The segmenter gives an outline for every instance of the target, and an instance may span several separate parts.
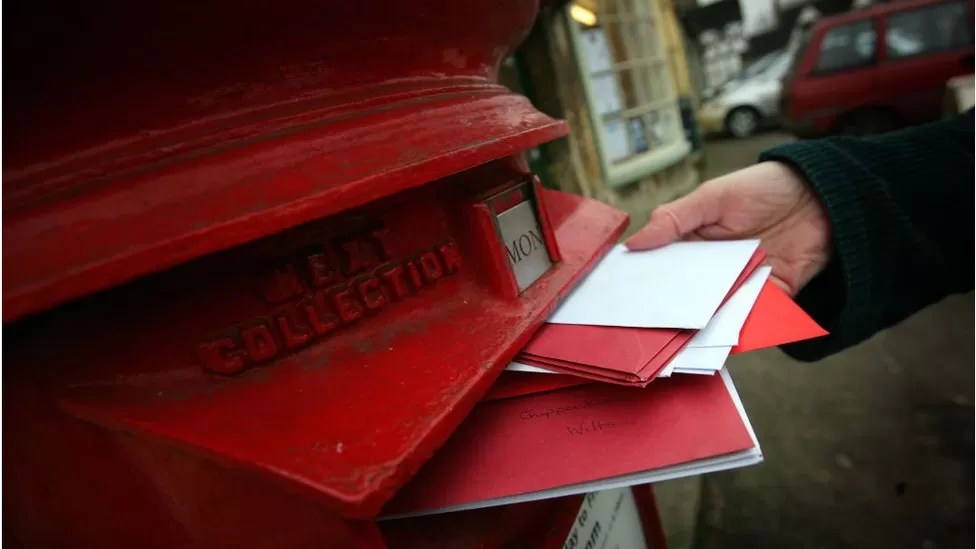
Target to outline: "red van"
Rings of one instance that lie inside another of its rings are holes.
[[[859,135],[884,132],[906,125],[936,120],[940,117],[946,82],[953,77],[974,72],[974,16],[972,0],[908,0],[850,12],[821,20],[813,28],[797,51],[793,64],[783,83],[782,108],[786,127],[798,136],[811,137],[837,133]]]

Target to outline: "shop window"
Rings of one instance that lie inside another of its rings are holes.
[[[685,138],[665,47],[661,15],[652,0],[578,0],[567,7],[572,38],[581,73],[584,77],[584,88],[606,182],[610,186],[625,185],[658,171],[678,161],[690,152],[690,146]]]

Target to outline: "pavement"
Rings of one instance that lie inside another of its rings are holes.
[[[776,349],[743,354],[730,359],[729,367],[764,452],[765,462],[754,467],[658,484],[655,488],[670,549],[764,548],[970,548],[974,546],[974,361],[974,302],[972,293],[948,298],[862,344],[814,364],[797,363]],[[711,141],[706,147],[706,179],[754,163],[758,151],[790,139],[775,131],[744,140]]]

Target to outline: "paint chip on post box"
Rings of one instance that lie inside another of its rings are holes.
[[[506,251],[506,258],[515,275],[519,291],[523,291],[542,276],[552,265],[549,253],[542,230],[537,220],[533,202],[527,200],[497,215],[497,219],[500,235]]]

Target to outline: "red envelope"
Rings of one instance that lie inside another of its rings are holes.
[[[732,349],[732,354],[740,353],[828,335],[828,333],[811,318],[781,289],[768,280],[762,289],[752,310],[747,318],[739,337],[739,345]]]
[[[552,370],[563,372],[593,380],[630,386],[636,386],[643,387],[650,383],[668,363],[687,343],[694,336],[695,331],[681,330],[666,344],[645,364],[635,373],[622,372],[611,368],[602,368],[579,362],[573,362],[541,357],[525,355],[520,355],[519,360],[527,364]]]
[[[572,375],[552,374],[543,374],[527,372],[509,371],[503,371],[496,382],[482,399],[482,402],[497,400],[546,392],[591,383],[586,379]]]
[[[732,354],[745,352],[823,336],[829,334],[813,320],[782,290],[770,281],[766,281],[742,329],[739,345],[732,349]],[[519,359],[533,365],[550,369],[560,369],[573,375],[537,374],[521,372],[503,372],[496,384],[500,386],[496,394],[494,386],[489,394],[503,395],[494,398],[504,398],[506,391],[513,391],[508,396],[524,395],[549,391],[571,386],[568,380],[577,378],[580,385],[590,380],[629,385],[646,386],[649,382],[639,383],[633,382],[627,383],[623,374],[615,378],[612,371],[597,371],[575,363],[523,356]],[[653,360],[654,365],[649,364],[649,369],[656,368],[653,372],[654,377],[674,355],[663,352]],[[526,374],[518,381],[507,379],[513,374]],[[509,383],[518,384],[517,388],[506,388]],[[558,377],[561,381],[550,379]]]
[[[529,361],[522,357],[524,363],[554,371],[590,380],[631,386],[639,382],[639,380],[634,380],[634,375],[608,370],[590,367],[584,364],[572,363],[561,361],[534,360]]]
[[[523,500],[553,496],[543,491],[618,477],[735,453],[754,447],[745,422],[735,405],[724,376],[684,376],[662,380],[641,391],[605,384],[592,384],[542,394],[479,404],[449,440],[383,510],[385,516],[438,509],[444,512],[460,505],[487,506],[484,502],[536,492]],[[589,491],[580,485],[577,491]]]
[[[519,360],[529,363],[529,359],[547,360],[585,364],[592,367],[633,374],[639,371],[682,331],[677,329],[658,329],[552,324],[545,324],[521,351]]]

